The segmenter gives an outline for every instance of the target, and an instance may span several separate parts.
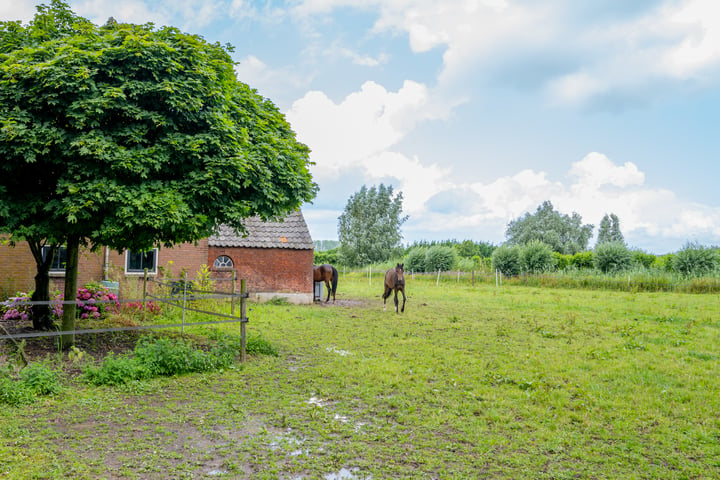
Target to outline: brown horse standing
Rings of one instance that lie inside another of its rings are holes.
[[[383,309],[385,312],[386,300],[390,295],[393,290],[394,292],[394,301],[396,312],[398,314],[398,291],[402,292],[403,302],[400,312],[404,312],[406,298],[405,291],[404,268],[404,264],[398,263],[395,268],[391,269],[386,272],[384,286],[385,290],[383,296]]]
[[[333,298],[334,303],[338,280],[338,271],[332,265],[326,264],[322,265],[313,267],[313,276],[314,282],[324,281],[328,292],[326,302],[328,302],[331,294]]]

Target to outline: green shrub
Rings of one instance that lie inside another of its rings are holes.
[[[409,272],[426,272],[425,259],[427,248],[421,247],[416,247],[409,250],[404,260],[405,270]]]
[[[581,251],[583,252],[578,252],[572,255],[570,262],[571,265],[577,269],[590,269],[594,267],[594,255],[592,251]]]
[[[507,276],[514,276],[519,274],[521,270],[521,259],[519,247],[515,246],[508,246],[504,245],[495,249],[492,255],[492,265],[494,270],[497,270]]]
[[[457,269],[464,272],[471,271],[479,267],[478,266],[475,261],[471,258],[459,258],[456,263],[457,263]]]
[[[668,272],[673,272],[673,264],[674,254],[665,254],[667,255],[657,256],[651,267]]]
[[[20,373],[21,380],[35,395],[52,395],[60,393],[62,388],[58,372],[41,363],[31,363],[24,368]]]
[[[94,385],[121,385],[131,381],[145,379],[151,376],[149,372],[137,359],[126,356],[116,356],[110,353],[102,362],[99,366],[90,365],[85,367],[82,376],[83,380],[88,383]]]
[[[718,254],[717,250],[708,247],[704,247],[696,243],[687,243],[682,250],[676,252],[672,260],[672,269],[676,272],[688,276],[699,276],[713,271],[718,266]]]
[[[594,264],[597,269],[604,273],[614,273],[623,271],[630,268],[632,264],[632,254],[623,242],[605,242],[595,247],[594,256]]]
[[[252,336],[248,336],[246,344],[246,352],[249,354],[261,354],[266,355],[273,356],[277,357],[279,354],[278,350],[269,342],[261,337]]]
[[[632,258],[634,263],[645,268],[651,268],[656,259],[656,256],[652,254],[649,254],[639,250],[633,250],[632,253]]]
[[[313,261],[315,265],[329,264],[336,265],[338,262],[338,248],[322,251],[314,251],[314,257]]]
[[[446,246],[435,245],[427,249],[425,256],[425,271],[435,272],[439,270],[444,271],[450,271],[454,266],[457,259],[457,254],[454,248]]]
[[[35,397],[31,388],[23,382],[15,380],[7,376],[0,375],[0,403],[12,406],[16,406],[32,404],[35,401]]]
[[[565,270],[571,265],[572,255],[566,254],[562,254],[558,252],[553,252],[553,254],[556,270]]]
[[[169,376],[207,370],[207,360],[204,352],[195,350],[189,342],[165,338],[155,339],[148,337],[142,337],[134,349],[135,357],[146,368],[152,376]]]
[[[541,273],[551,270],[555,264],[555,259],[552,248],[548,245],[538,240],[532,240],[521,247],[520,254],[522,265],[525,271],[532,273]]]

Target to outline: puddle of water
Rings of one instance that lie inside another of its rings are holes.
[[[322,408],[326,406],[327,402],[314,396],[313,396],[306,402],[311,405],[315,405]]]
[[[339,472],[335,473],[328,474],[324,476],[325,480],[360,480],[355,474],[360,469],[356,468],[351,469],[343,468]],[[367,477],[363,480],[370,480],[372,477]]]
[[[326,348],[327,351],[332,353],[336,353],[342,356],[352,355],[351,354],[351,352],[345,350],[339,349],[334,346],[331,346]]]
[[[208,472],[208,475],[212,476],[216,476],[228,474],[229,472],[223,470],[219,470],[215,469]]]
[[[281,449],[285,450],[291,447],[296,447],[303,444],[303,440],[290,436],[291,429],[289,429],[284,433],[279,433],[272,436],[268,445],[272,451],[276,451]],[[297,456],[305,454],[309,454],[309,450],[305,450],[297,448],[287,453],[290,456]]]

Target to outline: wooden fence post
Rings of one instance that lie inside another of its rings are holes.
[[[234,317],[235,311],[235,300],[236,284],[237,272],[234,268],[231,280],[231,315],[233,315]]]
[[[246,324],[247,320],[246,315],[246,304],[247,300],[246,279],[241,279],[240,285],[241,293],[241,357],[241,361],[243,364],[246,360]]]
[[[143,323],[145,322],[146,318],[146,304],[147,288],[148,274],[148,270],[146,267],[144,270],[143,284],[142,307],[142,311],[141,318]]]

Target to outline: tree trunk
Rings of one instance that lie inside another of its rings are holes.
[[[66,247],[67,253],[67,259],[65,277],[64,300],[69,303],[64,304],[61,331],[66,332],[75,331],[76,306],[75,302],[77,291],[77,280],[80,239],[78,235],[68,235]],[[60,349],[67,350],[74,345],[74,333],[60,336]]]
[[[42,251],[43,246],[41,241],[32,240],[28,241],[32,253],[36,263],[35,288],[31,298],[33,302],[50,302],[49,284],[50,282],[49,271],[53,260],[59,249],[59,246],[55,244],[51,245],[47,255],[43,260]],[[49,304],[33,305],[32,310],[32,314],[33,328],[37,330],[49,330],[53,329],[52,314],[52,310]]]

